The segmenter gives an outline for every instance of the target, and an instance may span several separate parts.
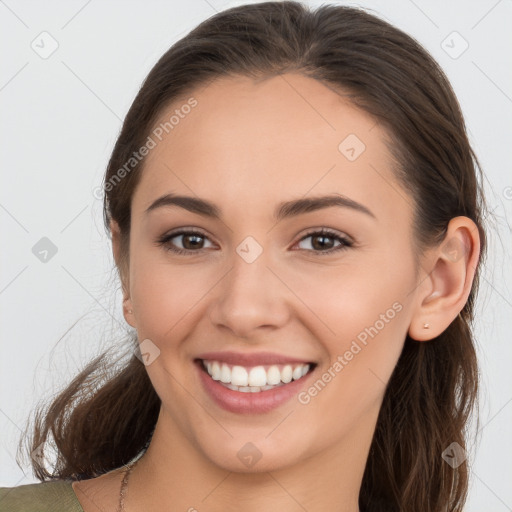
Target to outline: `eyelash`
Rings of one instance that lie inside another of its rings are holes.
[[[325,236],[342,242],[342,244],[334,248],[329,249],[325,251],[319,251],[304,249],[298,249],[316,253],[320,255],[331,254],[336,252],[345,250],[353,246],[353,242],[346,237],[339,235],[338,233],[327,228],[322,228],[320,229],[312,230],[304,235],[298,242],[300,242],[314,235]],[[157,240],[157,246],[164,246],[165,250],[181,255],[188,255],[201,252],[206,249],[190,250],[174,247],[170,244],[170,240],[181,235],[198,235],[204,238],[208,238],[204,233],[198,230],[190,229],[181,229],[181,230],[167,234]]]

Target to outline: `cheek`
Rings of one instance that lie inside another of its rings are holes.
[[[145,254],[141,251],[134,254],[131,261],[130,292],[137,320],[137,329],[139,336],[157,340],[162,339],[168,339],[169,335],[184,325],[207,291],[212,288],[218,279],[203,265],[191,265],[170,263],[157,253]]]
[[[317,311],[323,322],[318,322],[317,338],[323,345],[329,357],[318,373],[316,381],[312,381],[299,397],[299,402],[304,409],[304,422],[310,421],[310,427],[327,444],[344,435],[356,424],[366,425],[365,417],[375,415],[379,408],[389,380],[399,358],[406,336],[410,313],[406,299],[410,282],[402,275],[400,282],[391,276],[376,279],[379,273],[366,272],[360,275],[352,268],[352,272],[316,284],[304,282],[302,286],[310,290],[309,299],[316,295],[310,291],[317,289],[321,283],[322,299],[315,303],[308,303],[312,310]],[[322,424],[309,419],[322,417]]]
[[[347,260],[346,265],[319,272],[301,273],[301,279],[295,279],[295,291],[299,297],[303,297],[313,315],[309,314],[310,321],[308,327],[323,346],[328,358],[322,369],[333,393],[325,393],[318,402],[319,406],[328,408],[333,401],[348,404],[356,410],[361,410],[382,397],[387,383],[395,367],[401,352],[409,324],[412,295],[411,291],[414,287],[414,269],[412,255],[406,255],[398,266],[395,257],[382,255],[376,257]],[[332,414],[344,413],[335,409]]]
[[[402,313],[411,299],[410,293],[414,287],[414,269],[411,258],[407,257],[399,265],[386,256],[360,255],[355,254],[337,266],[315,268],[311,265],[309,269],[289,269],[281,274],[299,299],[308,307],[312,321],[310,327],[316,324],[315,331],[319,339],[331,345],[329,352],[344,348],[348,341],[357,338],[363,342],[372,334],[379,335],[392,329],[403,331],[407,315]]]

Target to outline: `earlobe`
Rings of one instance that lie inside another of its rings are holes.
[[[428,254],[423,266],[425,273],[420,277],[421,283],[417,290],[415,309],[408,332],[410,337],[418,341],[427,341],[437,337],[445,330],[458,315],[466,303],[472,286],[480,252],[480,239],[477,226],[470,218],[460,216],[453,219],[449,223],[445,237],[442,243]]]
[[[127,298],[126,297],[123,301],[123,315],[127,323],[132,327],[136,328],[136,324],[135,319],[133,312],[133,307],[131,303],[131,299]]]

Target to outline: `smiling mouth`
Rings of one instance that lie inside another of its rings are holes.
[[[307,375],[316,367],[316,363],[298,363],[267,365],[263,365],[248,367],[228,364],[220,361],[199,359],[197,362],[202,370],[208,374],[211,378],[230,390],[248,393],[257,393],[274,389],[285,385],[293,381],[299,380]]]

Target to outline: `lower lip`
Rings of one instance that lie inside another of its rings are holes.
[[[196,364],[204,388],[208,394],[217,405],[230,412],[241,414],[259,414],[271,411],[282,405],[296,395],[303,389],[306,381],[313,372],[314,369],[307,373],[304,377],[273,389],[257,392],[243,392],[235,391],[225,387],[217,381],[213,380],[207,372],[202,369],[202,362]]]

